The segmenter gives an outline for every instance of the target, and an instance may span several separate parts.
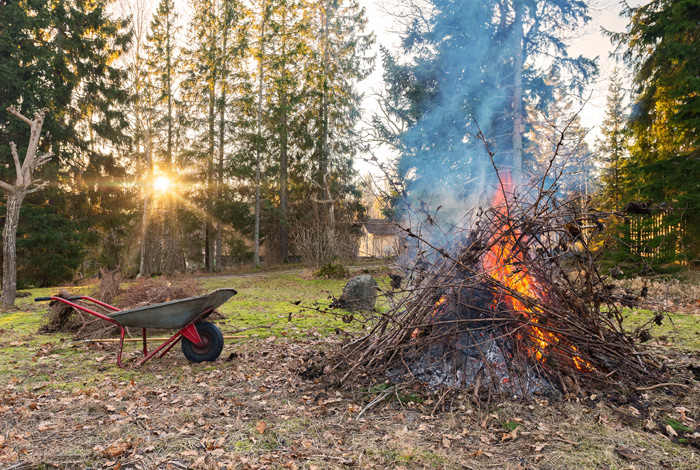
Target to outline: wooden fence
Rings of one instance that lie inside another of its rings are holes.
[[[630,218],[630,238],[632,241],[632,251],[646,258],[656,259],[661,257],[665,257],[670,255],[674,257],[684,251],[682,245],[683,228],[681,223],[672,224],[668,223],[669,212],[662,212],[649,216],[641,216]]]

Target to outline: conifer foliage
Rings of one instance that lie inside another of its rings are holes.
[[[20,283],[37,285],[73,278],[79,266],[82,275],[93,275],[102,266],[141,276],[198,269],[217,271],[232,263],[249,261],[256,237],[266,261],[284,261],[297,254],[295,230],[310,211],[324,215],[325,233],[335,240],[341,218],[355,219],[361,210],[351,162],[360,145],[354,129],[358,121],[360,96],[355,85],[370,72],[371,62],[365,14],[355,0],[257,0],[195,0],[190,6],[174,0],[126,0],[118,4],[105,0],[30,1],[2,3],[0,17],[0,142],[28,142],[28,131],[4,110],[14,105],[25,117],[47,107],[41,151],[53,150],[55,158],[41,170],[52,181],[39,198],[29,194],[30,217],[19,225]],[[36,260],[39,252],[68,261],[55,274],[56,263],[22,267],[24,260]],[[43,213],[60,236],[40,236],[31,232]],[[8,145],[0,145],[0,158],[11,166],[0,165],[0,181],[11,175],[12,159]],[[70,250],[62,243],[53,243],[54,252],[41,245],[42,240],[72,240]]]
[[[489,141],[499,167],[510,170],[518,183],[523,182],[525,162],[526,134],[531,119],[526,110],[543,111],[551,101],[554,87],[545,80],[552,74],[566,71],[570,77],[568,89],[577,91],[596,73],[596,65],[588,59],[569,57],[561,35],[588,21],[586,2],[580,1],[472,1],[433,0],[420,4],[405,1],[409,19],[403,35],[402,52],[399,56],[384,52],[388,94],[386,107],[392,117],[406,124],[398,136],[387,126],[379,131],[399,152],[398,175],[407,182],[407,188],[412,197],[426,201],[438,192],[444,191],[443,201],[457,193],[462,201],[480,191],[486,183],[493,182],[491,163],[477,136],[481,131]]]
[[[628,128],[631,140],[630,157],[625,167],[626,201],[641,200],[659,204],[666,203],[675,208],[664,216],[664,224],[675,229],[680,225],[683,236],[678,244],[672,239],[670,245],[675,250],[681,245],[681,251],[694,260],[700,252],[696,242],[700,234],[700,99],[698,92],[700,71],[700,50],[697,45],[700,40],[700,6],[695,0],[654,0],[642,6],[625,8],[624,14],[630,19],[626,32],[610,36],[622,47],[624,60],[634,73],[635,90],[632,99],[634,106]]]

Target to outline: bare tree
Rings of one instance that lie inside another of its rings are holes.
[[[36,156],[44,119],[48,109],[44,108],[36,113],[32,121],[23,115],[13,107],[8,107],[8,112],[17,117],[29,125],[31,129],[29,142],[23,164],[20,162],[17,147],[14,142],[10,143],[11,151],[14,161],[17,176],[15,184],[10,184],[0,180],[0,187],[7,192],[7,207],[5,223],[3,234],[3,270],[2,293],[2,308],[7,309],[14,306],[16,294],[16,233],[19,220],[20,207],[26,195],[36,192],[44,188],[49,183],[34,179],[34,171],[51,159],[53,153],[49,152],[38,157]]]

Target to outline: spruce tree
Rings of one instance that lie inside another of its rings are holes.
[[[271,236],[268,248],[276,248],[278,261],[287,261],[289,246],[289,226],[290,222],[289,203],[289,166],[300,162],[308,137],[308,131],[303,120],[303,104],[308,95],[303,88],[304,64],[309,51],[308,47],[311,32],[309,19],[304,3],[296,0],[279,0],[270,3],[269,29],[271,32],[267,57],[267,69],[268,91],[266,100],[269,141],[268,149],[271,159],[271,169],[275,174],[270,176],[277,180],[277,195],[276,219],[273,230],[277,236]]]
[[[122,108],[129,96],[124,83],[126,73],[117,66],[119,58],[130,46],[130,37],[126,22],[107,13],[109,2],[102,0],[83,2],[72,0],[53,2],[31,0],[26,2],[10,2],[0,7],[0,103],[0,142],[28,142],[29,136],[27,126],[10,117],[5,108],[11,104],[27,116],[45,107],[49,109],[43,128],[46,136],[42,145],[45,152],[50,146],[55,155],[51,163],[44,167],[45,178],[53,181],[43,194],[28,198],[27,203],[34,206],[34,216],[45,210],[47,217],[61,217],[66,222],[49,224],[45,229],[55,231],[56,238],[73,239],[82,258],[88,244],[91,248],[91,261],[81,265],[88,270],[104,254],[103,247],[122,249],[126,234],[119,229],[128,223],[128,214],[121,210],[130,203],[130,192],[119,184],[127,174],[127,166],[117,158],[117,149],[129,141],[124,132],[129,126]],[[36,234],[25,231],[30,228],[20,219],[19,232],[28,234],[22,241],[18,271],[28,273],[50,268],[46,263],[26,269],[25,263],[35,254],[46,250],[45,242]],[[0,177],[8,177],[7,170],[14,168],[8,145],[0,145],[0,159],[10,166],[0,165]],[[69,263],[49,276],[69,279],[76,264]],[[56,243],[54,256],[60,256],[64,245]],[[118,265],[119,259],[109,258],[110,266]],[[24,282],[34,282],[25,276]]]
[[[358,121],[361,96],[355,85],[371,72],[373,59],[368,52],[374,40],[373,36],[365,31],[367,20],[364,9],[354,0],[317,0],[310,4],[312,21],[311,30],[318,32],[310,43],[310,49],[306,87],[309,93],[309,121],[312,126],[310,130],[313,144],[313,159],[310,165],[317,192],[315,199],[324,209],[326,214],[324,222],[327,228],[326,236],[331,244],[336,242],[336,207],[344,195],[352,196],[359,193],[352,182],[353,174],[352,161],[361,146],[355,127]]]
[[[664,225],[674,229],[681,223],[683,236],[680,253],[695,259],[700,252],[697,242],[700,238],[700,98],[698,92],[698,77],[700,73],[700,50],[697,46],[700,39],[700,8],[696,0],[655,0],[641,6],[625,8],[624,14],[630,19],[626,32],[610,36],[623,48],[623,56],[634,75],[635,90],[632,99],[634,107],[629,126],[631,142],[630,156],[625,173],[629,179],[623,188],[628,192],[627,200],[649,200],[656,203],[667,203],[676,208],[664,216]],[[675,251],[677,247],[669,247],[668,252]]]
[[[528,145],[526,137],[530,120],[525,111],[543,112],[552,99],[554,87],[546,82],[551,73],[566,70],[571,77],[568,88],[577,92],[596,71],[595,63],[584,58],[570,58],[561,35],[588,21],[586,3],[575,0],[561,1],[547,0],[481,1],[432,0],[407,25],[403,35],[401,56],[395,57],[384,51],[385,75],[389,94],[385,103],[391,114],[407,127],[394,136],[387,125],[379,131],[395,144],[400,153],[397,169],[400,177],[405,180],[410,198],[427,200],[429,196],[454,201],[455,213],[445,215],[454,219],[461,219],[467,198],[480,194],[484,187],[494,183],[493,168],[479,136],[482,132],[500,170],[510,170],[515,181],[522,181],[524,162],[529,158],[523,151]]]
[[[608,93],[605,117],[601,125],[601,134],[596,144],[596,156],[601,167],[599,179],[601,184],[602,207],[617,211],[621,209],[624,196],[623,191],[623,168],[627,154],[628,139],[626,126],[628,117],[624,103],[625,95],[621,78],[617,67],[612,74]]]

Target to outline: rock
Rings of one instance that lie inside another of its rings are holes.
[[[334,302],[331,306],[333,307],[356,311],[366,311],[373,310],[376,303],[377,295],[377,282],[368,274],[353,277],[348,282],[344,288],[341,297]]]

